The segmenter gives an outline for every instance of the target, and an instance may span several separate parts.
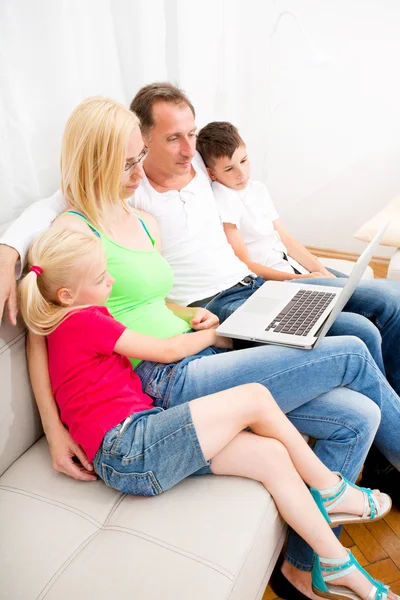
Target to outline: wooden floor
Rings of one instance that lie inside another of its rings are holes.
[[[377,522],[365,525],[363,524],[346,526],[342,532],[341,541],[345,547],[349,548],[362,566],[374,577],[389,585],[394,592],[400,595],[400,511],[393,507],[391,511],[384,519]],[[262,600],[273,600],[277,597],[268,585]]]

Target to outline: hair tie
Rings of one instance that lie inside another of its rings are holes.
[[[35,272],[37,276],[41,275],[43,273],[43,269],[40,266],[32,265],[29,270],[31,272]]]

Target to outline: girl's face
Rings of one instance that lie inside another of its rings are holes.
[[[135,127],[128,140],[125,156],[125,161],[121,179],[120,196],[121,199],[126,200],[134,194],[139,185],[140,181],[144,176],[143,163],[147,155],[148,150],[143,141],[139,127]]]
[[[112,286],[115,280],[107,271],[107,264],[105,254],[102,248],[96,256],[91,256],[88,261],[84,261],[76,275],[77,286],[75,290],[64,288],[58,291],[58,297],[62,304],[71,306],[94,305],[104,306],[108,299],[112,290]]]

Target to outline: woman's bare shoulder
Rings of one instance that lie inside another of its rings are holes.
[[[54,220],[51,226],[52,229],[65,229],[73,231],[77,231],[87,233],[92,231],[84,220],[78,216],[66,213],[64,213],[58,217]]]

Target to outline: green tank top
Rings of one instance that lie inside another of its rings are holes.
[[[173,273],[171,267],[154,247],[155,243],[141,217],[137,215],[151,241],[153,246],[152,250],[133,250],[120,245],[106,236],[89,222],[83,214],[70,210],[65,214],[73,214],[83,219],[101,240],[106,254],[107,264],[107,270],[115,280],[107,305],[112,316],[131,330],[140,333],[161,338],[165,338],[184,333],[190,329],[189,323],[174,315],[165,305],[165,300],[173,284]],[[134,368],[142,361],[132,358],[131,362]]]

